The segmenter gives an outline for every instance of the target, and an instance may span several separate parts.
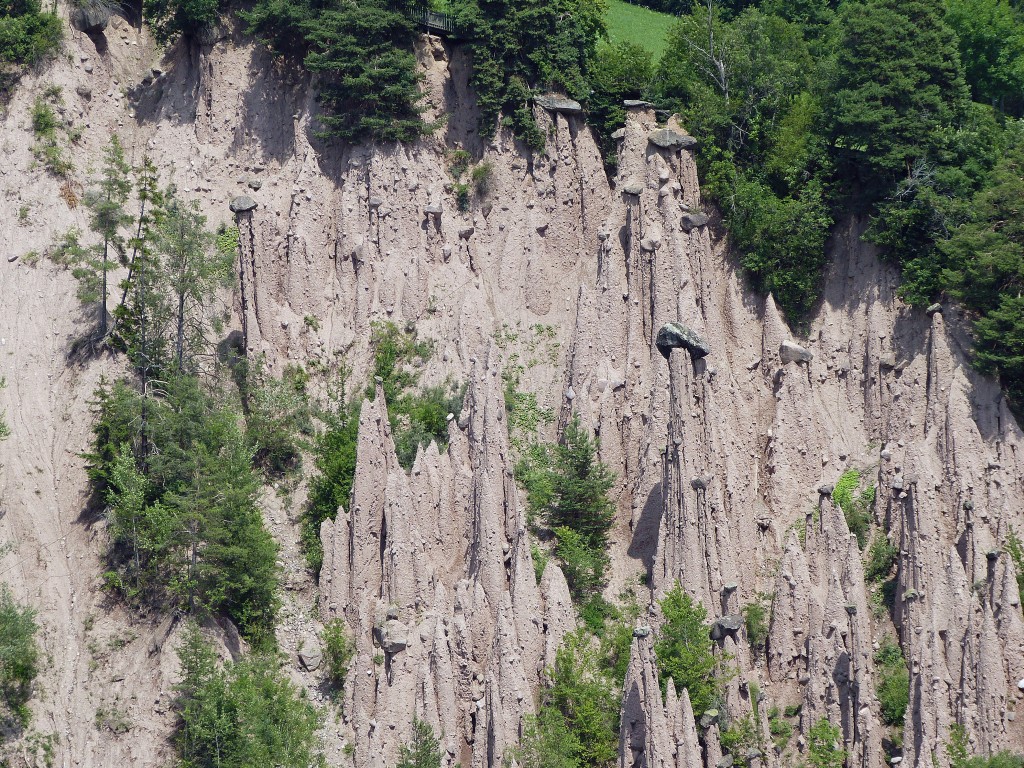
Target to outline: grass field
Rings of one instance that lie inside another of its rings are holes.
[[[665,50],[667,33],[675,19],[672,15],[657,12],[619,0],[608,0],[608,10],[606,18],[610,43],[629,42],[643,46],[653,53],[655,61],[659,60]]]

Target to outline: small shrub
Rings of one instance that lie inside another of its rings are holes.
[[[839,727],[832,725],[827,719],[821,719],[814,724],[809,731],[808,746],[808,768],[843,768],[846,760],[846,751],[841,748],[842,740],[842,733]]]
[[[578,604],[586,603],[589,597],[600,591],[603,584],[605,570],[608,564],[608,557],[604,550],[591,547],[579,533],[568,527],[558,527],[553,530],[557,540],[555,552],[561,563],[573,600]]]
[[[749,714],[732,722],[721,732],[720,743],[723,749],[733,757],[733,766],[748,766],[747,755],[749,751],[758,747],[758,733],[753,721]]]
[[[879,674],[879,681],[877,693],[879,698],[882,718],[885,723],[892,726],[902,726],[909,701],[909,675],[900,646],[890,637],[886,637],[875,655],[875,659]]]
[[[469,168],[472,161],[472,156],[468,151],[459,149],[450,152],[448,157],[449,163],[449,169],[452,175],[456,180],[460,180]]]
[[[769,724],[769,731],[772,737],[773,742],[780,751],[786,747],[792,737],[793,729],[793,725],[781,716],[778,708],[773,708],[768,712]]]
[[[275,766],[279,768],[302,768],[323,763],[316,744],[320,721],[315,708],[281,671],[279,662],[274,656],[256,656],[221,665],[213,648],[206,642],[197,628],[191,627],[179,652],[182,671],[177,704],[180,721],[174,740],[182,766]]]
[[[344,621],[340,619],[333,619],[326,624],[321,637],[328,676],[333,684],[339,687],[343,686],[352,659],[355,653],[355,645],[349,635]]]
[[[73,169],[73,165],[65,155],[65,151],[60,142],[58,130],[62,126],[54,107],[63,103],[59,88],[54,86],[36,98],[31,111],[31,122],[35,140],[32,150],[34,156],[53,175],[63,178],[68,176]]]
[[[30,715],[27,705],[35,679],[39,671],[39,651],[36,641],[38,627],[33,610],[18,605],[5,586],[0,585],[0,727],[11,723],[23,726],[27,725]]]
[[[870,524],[870,511],[875,501],[875,486],[871,485],[855,497],[854,492],[859,488],[861,481],[861,473],[855,469],[848,469],[840,478],[836,484],[832,496],[833,502],[842,509],[849,529],[857,538],[858,544],[862,551],[866,545],[868,532]]]
[[[272,476],[280,476],[299,467],[301,463],[301,450],[305,446],[299,435],[310,435],[313,431],[309,403],[305,391],[308,376],[303,369],[296,367],[287,367],[281,379],[263,375],[259,368],[249,396],[249,412],[247,416],[248,434],[254,446],[256,463]]]
[[[870,583],[876,583],[881,582],[888,578],[895,563],[898,553],[898,549],[883,532],[879,532],[875,537],[870,548],[868,560],[865,570],[865,578]]]
[[[469,210],[470,206],[470,193],[468,184],[459,182],[454,184],[453,187],[456,197],[456,201],[457,207],[460,212],[465,212]]]
[[[485,197],[490,190],[491,181],[493,172],[493,165],[488,161],[484,161],[474,167],[471,173],[471,178],[475,194],[479,197]]]
[[[763,596],[759,595],[757,601],[746,604],[741,610],[744,617],[748,642],[755,653],[764,649],[767,640],[769,628],[769,617],[768,610],[763,601]]]
[[[6,415],[4,411],[0,411],[0,441],[7,439],[10,435],[10,429],[6,421]],[[0,377],[0,390],[4,389],[7,385],[5,377]]]
[[[556,708],[550,706],[542,706],[537,716],[529,715],[525,718],[522,738],[519,745],[512,750],[510,755],[521,768],[581,768],[581,763],[577,756],[583,748],[575,734],[566,725],[564,716]]]
[[[399,761],[396,768],[437,768],[441,765],[442,755],[439,740],[429,724],[418,719],[413,720],[413,735],[409,743],[401,745],[399,751]]]
[[[304,326],[314,332],[318,332],[320,329],[320,324],[318,318],[312,315],[307,315],[303,317]]]
[[[549,558],[549,553],[541,548],[534,543],[531,546],[531,555],[534,567],[536,583],[540,584],[541,580]]]

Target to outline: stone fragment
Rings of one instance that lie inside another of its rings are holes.
[[[672,348],[684,348],[689,352],[693,361],[709,355],[712,349],[701,336],[683,324],[675,322],[665,324],[660,328],[656,338],[656,346],[663,356],[668,359]]]
[[[615,140],[620,140],[624,138],[626,133],[625,128],[621,128],[611,133],[611,138]]]
[[[647,625],[642,625],[634,628],[633,633],[633,637],[641,638],[648,637],[651,633],[651,627]]]
[[[442,206],[437,203],[432,203],[424,206],[424,211],[425,215],[432,216],[440,216],[442,212]]]
[[[250,178],[247,182],[247,186],[257,192],[262,186],[262,181],[258,179],[254,178]]]
[[[834,490],[834,484],[828,483],[824,483],[818,486],[818,493],[823,496],[831,496]]]
[[[581,115],[583,111],[581,104],[577,101],[553,94],[543,94],[535,97],[534,101],[539,106],[549,111],[570,115]]]
[[[804,362],[808,363],[813,359],[814,355],[810,351],[790,340],[785,340],[780,344],[779,353],[781,361],[785,364],[793,362],[801,363]]]
[[[935,303],[926,308],[926,316],[930,317],[937,313],[942,313],[942,305],[939,303]]]
[[[643,183],[635,179],[631,179],[623,186],[622,191],[627,194],[632,195],[640,195],[643,191],[644,187]]]
[[[879,364],[882,369],[892,369],[896,367],[896,362],[895,353],[889,352],[882,355],[879,360]]]
[[[254,210],[257,206],[256,200],[246,195],[235,197],[230,204],[230,210],[235,213],[240,213]]]
[[[652,103],[647,101],[634,99],[627,99],[623,101],[623,107],[627,109],[636,108],[642,108],[653,107]]]
[[[92,96],[92,89],[88,86],[83,84],[79,84],[75,89],[77,94],[81,97],[87,100],[90,100]]]
[[[370,197],[367,202],[368,206],[370,210],[375,210],[379,208],[383,204],[383,200],[378,197]]]
[[[668,128],[663,128],[651,132],[648,136],[649,142],[661,148],[668,149],[686,149],[691,148],[697,144],[696,140],[692,137],[686,134],[676,130]]]
[[[459,228],[458,234],[459,238],[467,240],[474,234],[475,228],[471,226]]]
[[[707,490],[712,482],[712,475],[706,475],[704,476],[698,476],[691,479],[690,485],[693,490]]]
[[[683,214],[680,221],[680,226],[683,231],[688,232],[707,225],[709,218],[707,214],[701,211],[694,211]]]

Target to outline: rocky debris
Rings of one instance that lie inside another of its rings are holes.
[[[258,206],[255,200],[248,196],[244,195],[233,198],[229,206],[230,210],[235,213],[242,213],[254,210]]]
[[[683,348],[687,350],[694,361],[712,353],[710,347],[702,337],[690,328],[678,322],[670,322],[665,324],[659,329],[656,339],[655,344],[662,356],[668,359],[672,348]]]
[[[808,363],[812,361],[814,356],[810,351],[790,340],[785,340],[780,344],[779,351],[779,356],[783,364],[788,364],[793,362],[802,363]]]
[[[688,233],[695,229],[703,227],[707,225],[709,221],[708,215],[701,211],[688,212],[683,214],[680,220],[680,226],[683,231]]]
[[[583,110],[582,105],[577,101],[564,97],[553,94],[537,95],[534,100],[537,105],[549,111],[569,115],[583,115]]]
[[[109,7],[101,3],[90,3],[74,9],[71,14],[71,22],[78,31],[91,35],[101,33],[107,28],[111,15]]]
[[[694,147],[697,142],[693,137],[679,131],[668,128],[662,128],[651,132],[648,136],[649,142],[660,148],[667,149],[688,149]]]

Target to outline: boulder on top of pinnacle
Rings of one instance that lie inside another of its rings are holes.
[[[813,353],[792,341],[786,340],[781,343],[779,351],[780,358],[785,365],[791,362],[810,362],[813,358]]]
[[[235,213],[240,213],[254,210],[257,206],[256,200],[246,195],[242,195],[234,198],[229,205],[230,210]]]
[[[683,149],[690,148],[696,145],[697,141],[693,137],[679,131],[668,128],[662,128],[651,132],[648,136],[649,141],[656,146],[666,149]]]
[[[690,354],[694,361],[710,354],[711,349],[707,342],[697,333],[683,324],[675,322],[664,323],[658,332],[655,343],[658,349],[665,358],[669,359],[671,348],[685,348]]]

